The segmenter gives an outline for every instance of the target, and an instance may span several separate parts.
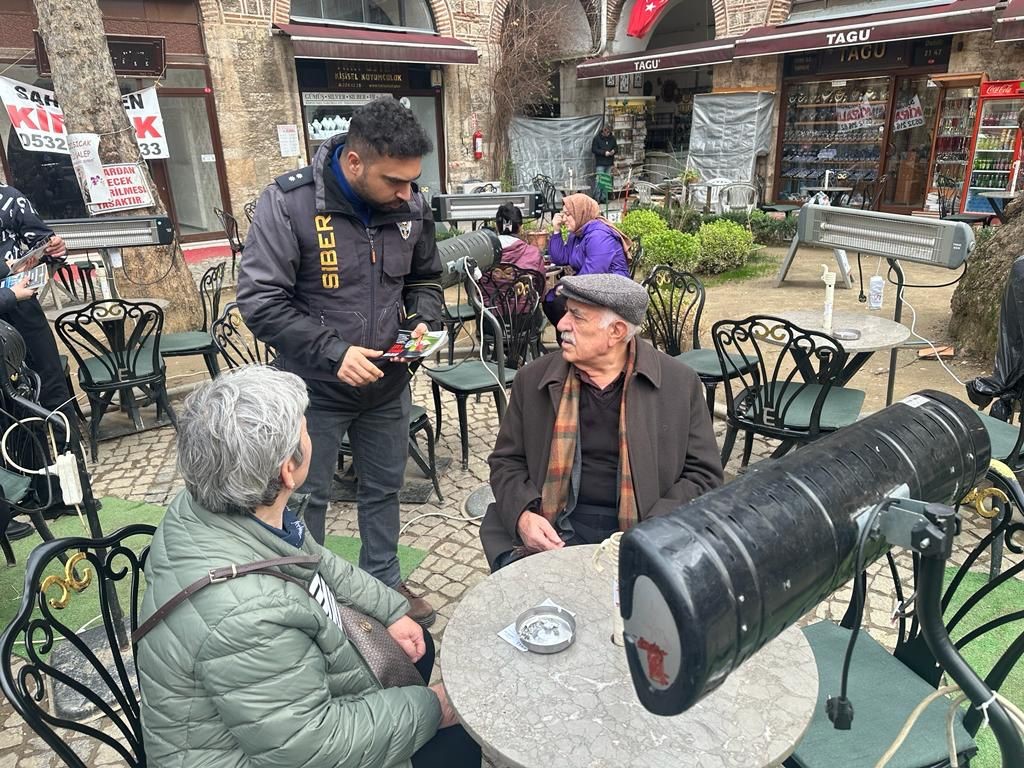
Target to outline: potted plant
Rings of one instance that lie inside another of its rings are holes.
[[[543,254],[546,250],[549,234],[544,228],[541,220],[531,220],[525,220],[521,226],[520,232],[524,239],[530,244],[538,248]]]
[[[697,171],[691,167],[688,167],[679,173],[679,178],[684,185],[684,200],[687,207],[689,206],[691,198],[691,185],[699,181],[699,175]]]

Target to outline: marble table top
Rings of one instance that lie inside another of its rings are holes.
[[[849,353],[867,353],[896,347],[908,340],[911,335],[910,329],[902,324],[881,316],[877,312],[863,311],[836,310],[833,314],[832,333],[841,329],[855,329],[861,332],[860,338],[839,340],[844,350]],[[822,326],[823,310],[794,310],[771,313],[776,317],[786,320],[804,329],[826,334]],[[773,341],[766,337],[766,341]]]
[[[687,712],[667,719],[647,712],[635,697],[624,649],[611,643],[613,568],[597,572],[592,563],[595,546],[577,546],[524,558],[491,575],[465,594],[446,627],[440,658],[444,682],[453,706],[474,738],[508,765],[520,768],[622,768],[677,768],[681,766],[714,766],[718,768],[754,768],[777,765],[793,751],[809,724],[817,698],[817,673],[812,651],[799,629],[788,629],[739,668],[720,687]],[[577,641],[566,650],[550,656],[519,651],[496,635],[522,612],[548,598],[576,614]]]

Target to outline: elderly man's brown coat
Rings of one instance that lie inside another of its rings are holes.
[[[669,513],[680,505],[722,484],[723,474],[717,446],[701,383],[693,369],[653,348],[647,341],[638,340],[636,365],[627,400],[627,441],[640,520]],[[569,366],[560,353],[550,353],[519,370],[513,383],[511,400],[488,463],[491,469],[490,484],[496,500],[484,517],[480,533],[485,553],[493,570],[495,558],[520,543],[516,530],[519,515],[540,496],[547,469],[555,418]]]

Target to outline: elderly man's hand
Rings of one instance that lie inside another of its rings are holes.
[[[48,240],[45,249],[47,256],[57,259],[63,258],[66,255],[67,251],[66,245],[61,237],[53,234]]]
[[[531,549],[538,551],[545,551],[565,547],[564,543],[548,520],[542,516],[531,511],[525,511],[520,515],[517,525],[517,531],[524,544]]]
[[[388,632],[413,663],[419,661],[425,653],[425,645],[422,627],[408,616],[403,616],[386,628]]]
[[[337,373],[337,377],[343,382],[356,387],[364,386],[375,381],[384,375],[382,370],[371,362],[372,359],[378,358],[384,353],[380,351],[352,345],[347,349]]]

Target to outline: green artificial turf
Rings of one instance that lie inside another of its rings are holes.
[[[1024,582],[1018,579],[1011,579],[986,596],[953,631],[952,638],[956,640],[987,621],[1019,609],[1024,603]],[[1009,623],[987,633],[964,648],[962,654],[971,666],[984,677],[989,672],[1000,656],[1016,639],[1024,629],[1021,621]],[[988,726],[983,726],[976,738],[979,749],[978,755],[970,762],[971,768],[1003,768],[996,739]],[[946,612],[947,620],[953,616],[958,608],[987,581],[987,574],[970,572],[965,577]],[[999,692],[1017,706],[1024,706],[1024,663],[1018,662],[1001,687]],[[947,569],[946,580],[947,585],[955,574],[955,569]]]
[[[6,627],[16,614],[21,602],[24,585],[24,568],[31,550],[41,542],[36,534],[24,539],[12,542],[17,564],[13,567],[0,567],[0,626]],[[102,498],[102,508],[99,514],[104,532],[113,532],[129,524],[140,523],[158,525],[166,509],[156,505],[110,497]],[[72,594],[65,609],[53,613],[68,627],[76,630],[96,625],[100,614],[96,589],[86,589],[80,594]],[[360,544],[359,538],[329,535],[325,543],[327,548],[349,562],[358,563]],[[405,578],[417,568],[428,553],[423,550],[399,545],[398,554],[402,577]],[[65,516],[48,523],[55,537],[80,536],[87,534],[78,518]],[[136,537],[124,543],[136,552],[147,543],[149,537]],[[63,568],[58,561],[47,569],[46,574],[63,575]],[[125,606],[128,587],[126,580],[119,583],[118,591]],[[52,597],[59,596],[60,588],[55,588],[46,593]]]

